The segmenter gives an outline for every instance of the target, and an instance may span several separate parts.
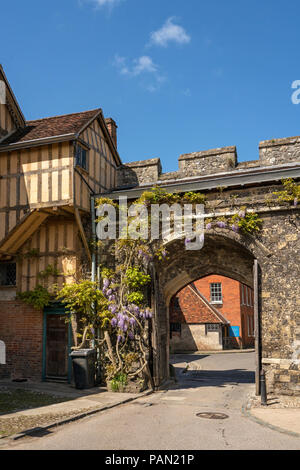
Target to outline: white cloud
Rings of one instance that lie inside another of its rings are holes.
[[[160,46],[166,47],[170,42],[174,42],[180,44],[187,44],[191,41],[191,37],[187,33],[183,27],[179,25],[174,23],[175,19],[174,17],[169,17],[166,22],[160,29],[156,31],[151,33],[150,40],[150,44],[154,44]]]
[[[115,55],[113,65],[118,69],[120,74],[131,78],[138,77],[143,78],[141,85],[143,88],[152,93],[160,90],[162,84],[168,79],[160,73],[159,67],[155,64],[150,56],[142,56],[129,62],[126,57]]]
[[[111,8],[118,4],[124,0],[87,0],[90,2],[94,3],[96,7],[100,7],[99,8],[108,6],[107,7]]]
[[[122,75],[138,76],[143,73],[147,73],[154,74],[158,72],[158,67],[154,63],[151,57],[147,56],[142,56],[138,58],[133,60],[132,65],[127,65],[127,58],[116,55],[114,60],[114,64],[119,70]]]
[[[156,73],[158,69],[156,65],[154,64],[152,59],[148,56],[141,56],[141,57],[135,60],[135,64],[133,68],[133,74],[136,75],[140,75],[140,74],[145,72],[152,73]]]

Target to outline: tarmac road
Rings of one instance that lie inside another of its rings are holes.
[[[178,383],[167,391],[162,391],[140,399],[130,404],[124,405],[61,427],[47,435],[39,438],[26,437],[12,446],[11,449],[42,450],[177,450],[300,450],[300,439],[272,430],[257,423],[244,416],[241,409],[248,396],[254,393],[254,352],[236,353],[192,355],[176,355],[171,358],[176,369]],[[225,419],[207,419],[195,416],[201,412],[224,413],[229,417]]]

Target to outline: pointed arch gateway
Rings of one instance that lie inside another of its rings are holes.
[[[238,281],[254,289],[255,344],[256,354],[256,392],[259,393],[259,373],[261,366],[261,359],[260,320],[261,316],[260,307],[260,267],[263,263],[264,258],[272,256],[270,252],[255,238],[251,236],[246,236],[220,229],[205,233],[204,247],[200,250],[194,251],[186,250],[183,240],[177,240],[169,243],[166,247],[169,254],[166,262],[156,267],[153,295],[153,305],[155,312],[155,327],[153,333],[153,371],[156,385],[161,384],[164,380],[169,378],[169,349],[170,343],[169,308],[172,297],[181,289],[200,278],[213,274],[225,276]]]

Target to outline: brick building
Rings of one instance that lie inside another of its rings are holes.
[[[174,295],[170,303],[170,343],[171,351],[216,350],[230,348],[245,348],[254,346],[254,308],[253,289],[233,279],[219,275],[209,275],[195,281],[186,286]]]

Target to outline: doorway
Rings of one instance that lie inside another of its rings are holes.
[[[44,327],[43,350],[43,381],[71,382],[71,359],[69,356],[71,348],[71,331],[70,324],[66,320],[66,314],[63,308],[47,308],[44,312]]]

